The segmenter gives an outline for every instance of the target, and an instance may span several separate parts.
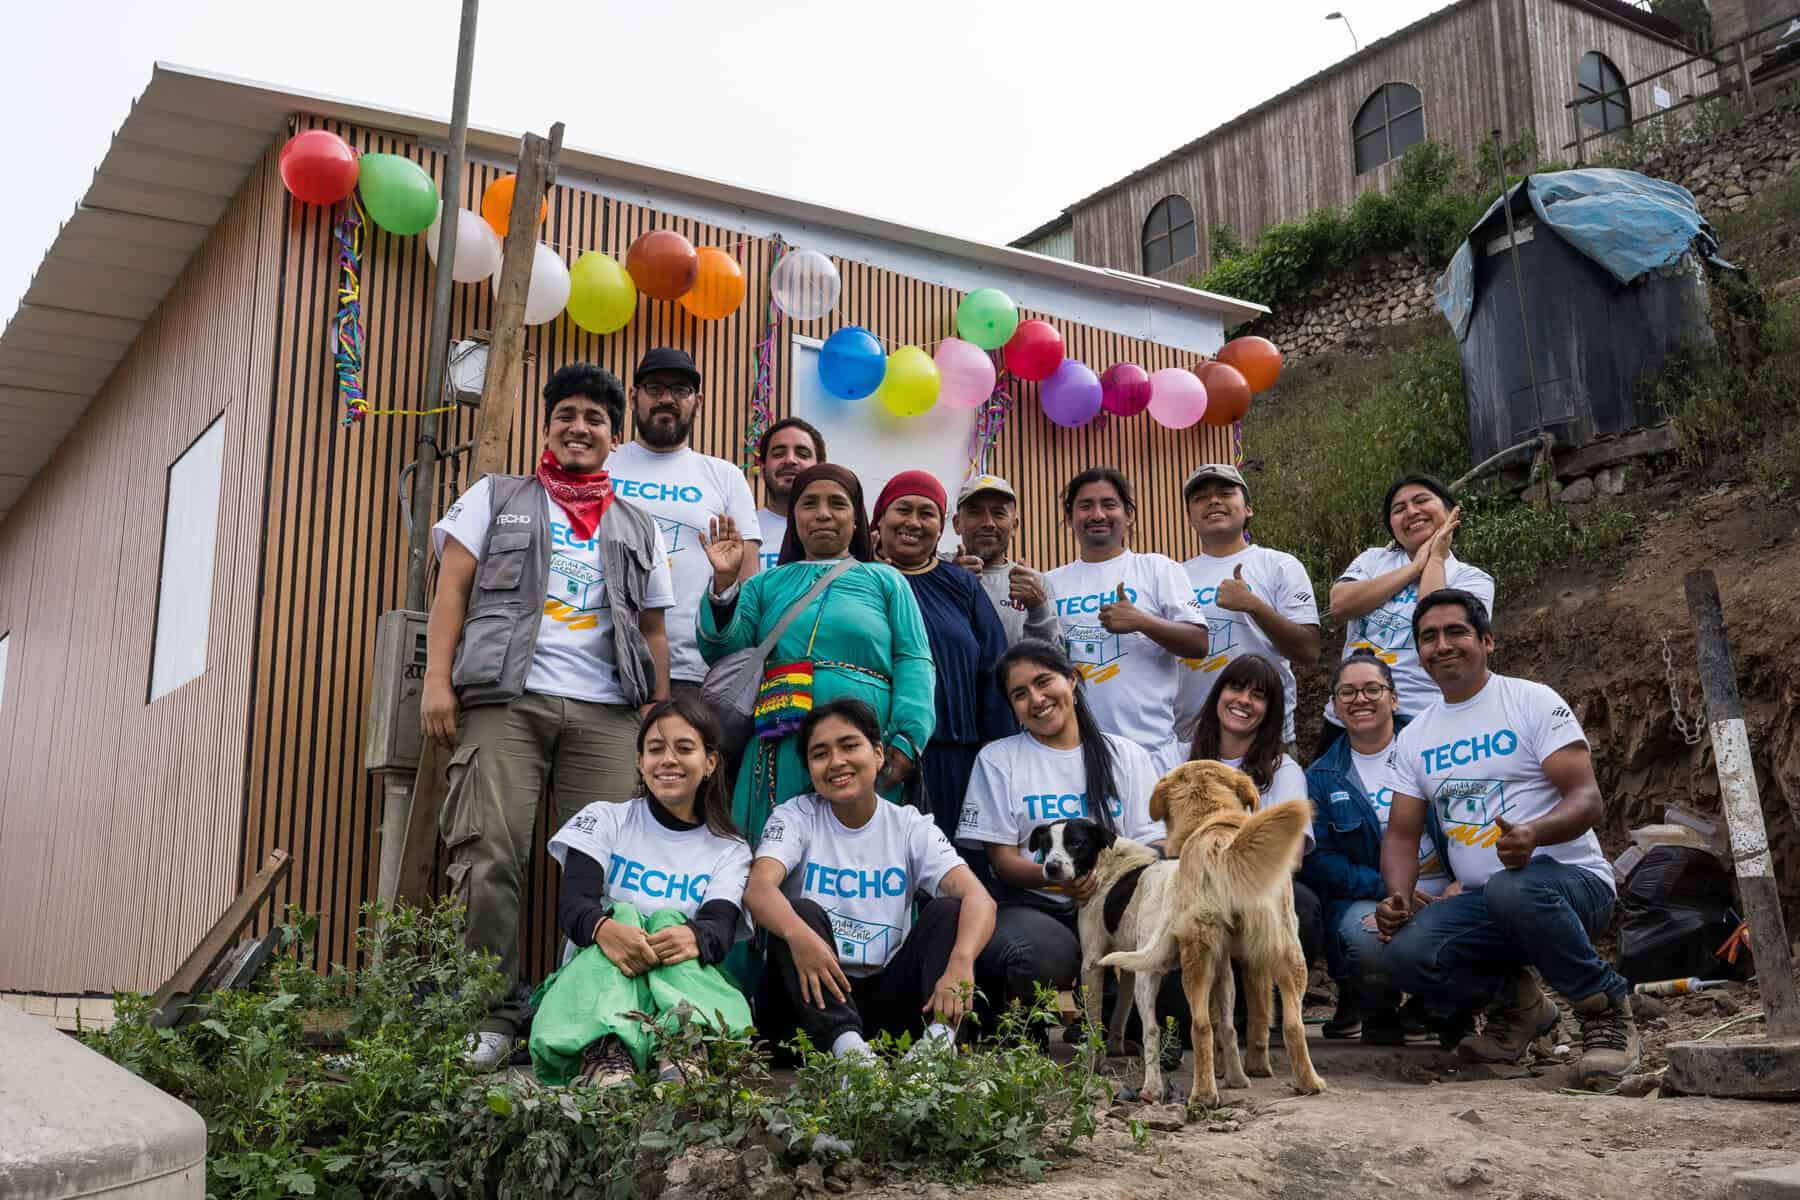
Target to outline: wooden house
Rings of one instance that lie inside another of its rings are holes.
[[[416,416],[374,416],[348,426],[333,367],[336,212],[291,200],[277,174],[277,149],[299,128],[330,127],[359,149],[410,155],[437,177],[448,128],[438,120],[159,65],[0,337],[0,906],[0,991],[69,994],[156,986],[275,847],[292,853],[295,865],[274,902],[320,913],[320,961],[349,961],[360,905],[375,894],[383,786],[362,767],[377,614],[400,606],[406,589],[401,473],[415,452]],[[515,471],[536,459],[540,386],[565,361],[594,360],[623,375],[649,345],[687,347],[709,379],[696,448],[742,462],[760,342],[769,334],[770,408],[785,413],[819,339],[841,324],[860,323],[895,345],[948,337],[962,295],[995,286],[1062,330],[1069,354],[1091,364],[1192,365],[1260,307],[1134,276],[983,244],[586,152],[565,149],[543,236],[567,261],[586,248],[622,253],[639,231],[666,227],[736,254],[749,282],[740,311],[713,323],[648,299],[621,333],[595,338],[561,317],[527,331],[528,362],[509,454]],[[1032,385],[1022,385],[990,461],[1023,495],[1022,558],[1047,567],[1074,556],[1055,501],[1060,483],[1086,464],[1118,464],[1142,487],[1139,545],[1190,553],[1179,484],[1194,465],[1233,455],[1231,429],[1165,430],[1144,416],[1065,431],[1042,417]],[[433,271],[422,238],[374,234],[360,264],[368,399],[375,409],[421,409]],[[844,283],[835,312],[815,322],[767,321],[769,264],[777,238],[831,255]],[[517,158],[517,137],[472,129],[465,208]],[[524,932],[531,961],[541,966],[552,942],[552,885],[539,863]],[[486,282],[457,287],[451,328],[458,339],[489,325],[493,298]],[[470,438],[472,409],[446,417],[444,447]],[[451,468],[438,478],[440,509],[472,481]]]

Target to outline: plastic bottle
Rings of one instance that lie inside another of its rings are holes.
[[[1723,980],[1704,980],[1697,977],[1640,983],[1635,986],[1635,992],[1641,995],[1667,997],[1694,993],[1708,989],[1726,986],[1730,982]]]

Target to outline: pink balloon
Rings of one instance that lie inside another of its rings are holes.
[[[1142,412],[1151,402],[1152,392],[1149,374],[1137,363],[1123,362],[1111,366],[1100,378],[1103,391],[1102,403],[1105,411],[1114,415],[1128,417]]]
[[[1154,420],[1171,429],[1186,428],[1198,422],[1206,411],[1208,400],[1205,386],[1194,373],[1185,369],[1172,367],[1159,370],[1150,376],[1151,396],[1147,409]]]
[[[1040,402],[1045,413],[1052,421],[1062,426],[1073,428],[1087,424],[1099,413],[1102,402],[1102,385],[1092,370],[1078,360],[1066,358],[1040,386]]]
[[[937,346],[934,357],[941,379],[939,401],[956,409],[976,409],[993,393],[996,380],[996,369],[987,352],[969,342],[956,338],[946,338]]]

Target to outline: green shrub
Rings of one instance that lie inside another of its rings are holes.
[[[1094,1051],[1072,1066],[1054,1064],[1032,1042],[1027,1026],[1047,1019],[1049,999],[1003,1018],[995,1036],[970,1052],[906,1054],[908,1043],[884,1039],[876,1063],[851,1067],[821,1054],[807,1053],[792,1088],[772,1088],[766,1057],[750,1038],[716,1034],[681,1013],[661,1049],[673,1062],[707,1064],[667,1084],[646,1073],[620,1089],[549,1088],[507,1075],[473,1076],[461,1063],[464,1041],[501,981],[489,958],[463,948],[460,910],[447,900],[428,910],[368,908],[358,942],[366,969],[320,976],[305,965],[315,921],[292,915],[283,929],[286,950],[251,990],[201,997],[188,1024],[153,1030],[145,997],[119,996],[111,1029],[85,1035],[89,1045],[196,1108],[208,1124],[208,1196],[240,1200],[286,1197],[628,1197],[655,1189],[670,1158],[693,1147],[770,1148],[787,1164],[854,1153],[869,1169],[968,1181],[995,1171],[1036,1178],[1050,1145],[1092,1135],[1107,1089],[1093,1073]],[[341,1030],[341,1047],[321,1048],[320,1028]]]

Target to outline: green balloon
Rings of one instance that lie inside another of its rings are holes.
[[[960,305],[957,314],[957,329],[961,338],[984,350],[992,351],[1003,347],[1012,337],[1019,323],[1017,306],[1005,293],[993,288],[983,288],[970,293]]]
[[[407,158],[394,154],[370,153],[359,158],[358,183],[363,205],[371,221],[381,229],[397,235],[413,235],[425,231],[436,218],[439,192],[432,180],[418,164]]]

